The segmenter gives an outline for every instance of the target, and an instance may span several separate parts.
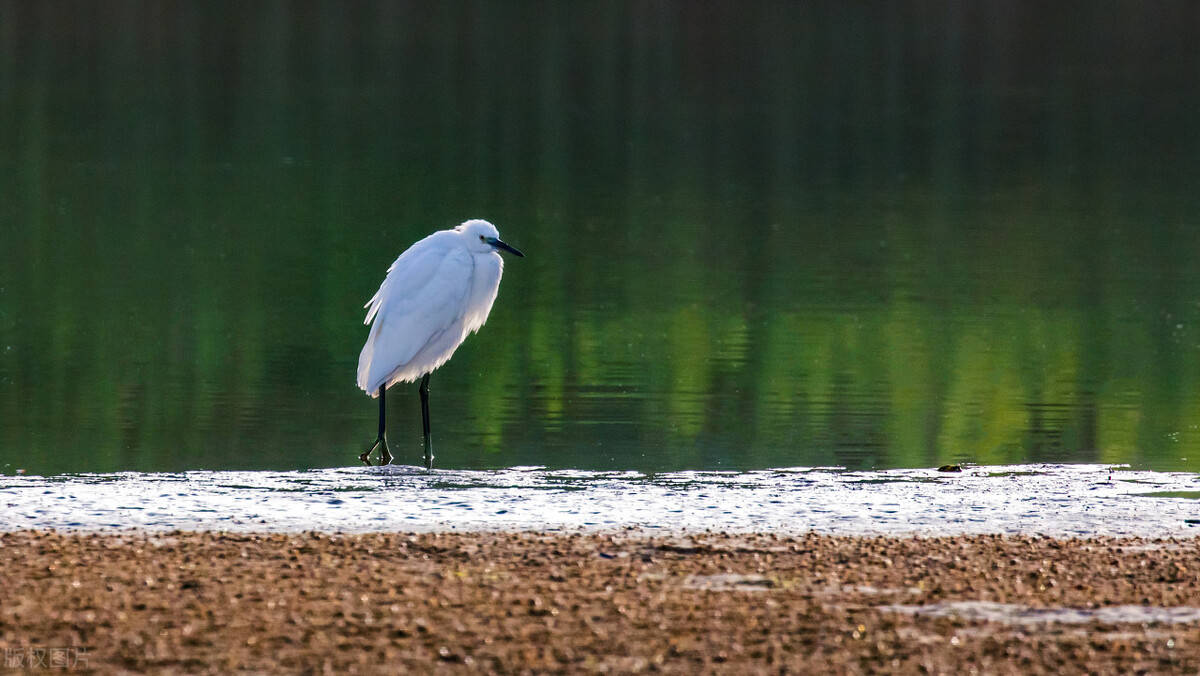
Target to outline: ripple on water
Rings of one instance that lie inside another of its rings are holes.
[[[1036,533],[1051,535],[1200,535],[1194,499],[1200,495],[1200,477],[1194,474],[1135,471],[1100,465],[1040,465],[1004,467],[972,467],[950,474],[927,469],[846,472],[832,468],[787,468],[748,472],[596,472],[528,467],[481,471],[434,470],[408,466],[333,468],[294,472],[221,472],[85,474],[44,477],[0,477],[0,503],[7,505],[0,529],[45,528],[104,529],[114,527],[169,529],[380,531],[613,529],[629,527],[659,531],[769,531],[781,533],[881,534]]]

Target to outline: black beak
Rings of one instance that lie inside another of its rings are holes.
[[[488,243],[492,245],[493,247],[507,251],[519,257],[524,257],[524,254],[515,248],[497,238],[489,238]]]

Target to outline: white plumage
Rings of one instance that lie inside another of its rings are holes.
[[[503,261],[497,249],[502,248],[520,254],[499,240],[497,228],[485,220],[469,220],[454,228],[436,232],[415,243],[395,260],[380,288],[365,306],[368,310],[364,323],[371,325],[368,338],[360,354],[357,381],[359,387],[374,398],[380,389],[396,383],[413,381],[445,363],[468,335],[484,325],[496,297],[503,269]]]

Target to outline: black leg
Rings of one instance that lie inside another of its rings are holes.
[[[387,465],[391,463],[392,457],[387,443],[386,434],[386,427],[385,423],[386,413],[385,397],[386,385],[380,387],[380,418],[378,436],[381,442],[380,457],[380,465]]]
[[[428,385],[431,374],[427,373],[422,379],[419,391],[422,407],[422,415],[424,442],[425,463],[427,471],[431,469],[433,460],[430,425],[428,395],[429,393]]]
[[[377,447],[381,446],[380,455],[380,465],[390,464],[392,457],[389,450],[386,439],[386,406],[385,399],[386,385],[379,387],[379,397],[380,405],[378,435],[374,443],[365,451],[359,457],[361,462],[369,466],[371,465],[370,458],[371,452]]]

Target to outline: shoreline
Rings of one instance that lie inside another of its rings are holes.
[[[775,673],[788,672],[1065,673],[1197,672],[1200,667],[1200,538],[1066,538],[1009,535],[857,536],[692,533],[688,534],[495,532],[330,534],[320,533],[9,531],[0,535],[0,658],[50,659],[67,649],[65,665],[74,671],[220,673],[238,670],[331,673],[423,672],[441,666],[502,673],[558,671]]]

